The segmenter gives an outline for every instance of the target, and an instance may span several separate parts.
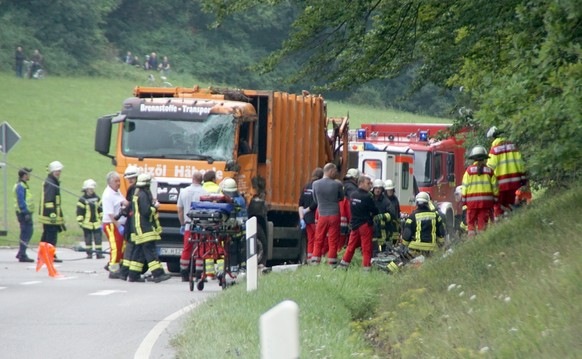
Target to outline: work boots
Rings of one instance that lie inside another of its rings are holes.
[[[189,282],[190,278],[189,271],[185,269],[182,269],[181,272],[181,276],[182,282]]]

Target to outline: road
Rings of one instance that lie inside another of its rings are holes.
[[[0,350],[2,358],[42,358],[46,359],[79,358],[89,359],[150,358],[174,358],[174,352],[169,344],[170,338],[179,331],[181,322],[185,317],[184,313],[222,290],[214,280],[208,283],[203,292],[190,292],[187,283],[183,283],[178,275],[162,283],[133,283],[108,278],[108,274],[103,268],[107,259],[85,259],[85,254],[58,247],[57,254],[64,262],[54,264],[62,278],[50,278],[45,267],[36,273],[36,263],[19,263],[14,257],[17,250],[4,248],[0,252]],[[29,250],[29,256],[36,257],[32,246]]]

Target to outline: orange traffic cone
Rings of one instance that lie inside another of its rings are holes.
[[[40,242],[39,245],[37,264],[36,271],[39,272],[43,265],[46,265],[48,272],[50,277],[63,277],[56,270],[54,266],[54,255],[56,250],[54,246],[49,243],[44,242]]]

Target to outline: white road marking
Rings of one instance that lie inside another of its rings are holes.
[[[78,278],[79,277],[72,276],[68,277],[70,276],[64,276],[62,277],[55,277],[56,280],[69,280]]]
[[[94,292],[89,294],[89,295],[98,296],[104,296],[113,294],[118,293],[125,293],[128,291],[122,290],[99,290],[101,291]]]
[[[42,281],[27,281],[29,282],[25,282],[19,283],[22,285],[32,285],[42,283]]]
[[[7,287],[0,287],[0,290],[7,289]]]
[[[134,355],[134,359],[141,359],[150,358],[151,352],[154,345],[161,335],[172,322],[181,316],[187,313],[203,302],[201,301],[187,306],[171,314],[156,324],[143,340]]]

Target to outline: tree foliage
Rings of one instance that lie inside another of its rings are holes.
[[[293,30],[283,46],[269,55],[259,66],[262,71],[269,72],[288,59],[298,57],[302,66],[295,79],[307,78],[326,89],[343,89],[374,80],[397,77],[414,65],[421,66],[414,86],[415,90],[428,83],[463,89],[459,105],[471,109],[472,116],[460,116],[457,127],[471,125],[485,142],[483,135],[489,126],[496,125],[521,147],[528,164],[531,177],[542,185],[565,184],[580,178],[582,114],[580,110],[582,85],[581,43],[582,37],[582,7],[579,0],[466,0],[450,1],[428,0],[319,0],[309,2],[295,1],[303,9],[293,24]],[[216,14],[219,22],[237,11],[248,10],[262,2],[255,0],[204,0],[206,8]],[[271,0],[278,5],[283,0]]]

